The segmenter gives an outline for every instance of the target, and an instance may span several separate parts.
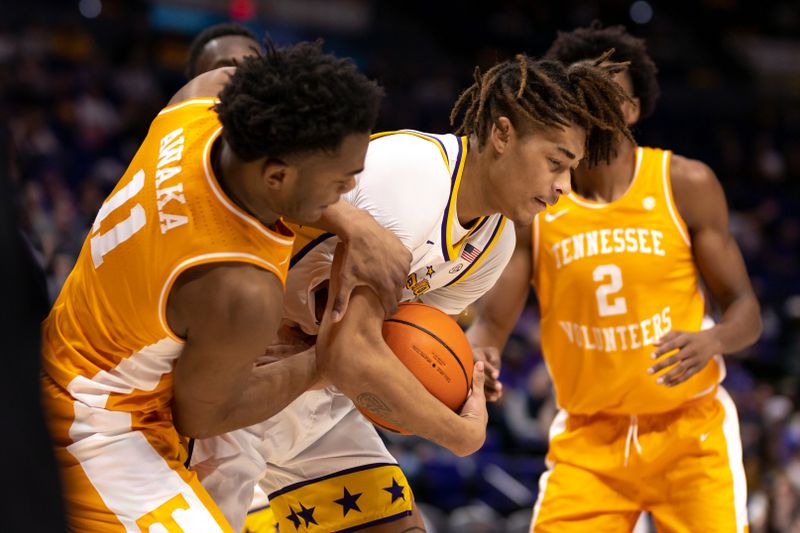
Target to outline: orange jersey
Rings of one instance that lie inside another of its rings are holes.
[[[118,185],[100,209],[75,266],[43,327],[44,370],[55,383],[69,392],[72,397],[91,406],[121,411],[154,411],[168,406],[172,398],[172,369],[184,342],[168,327],[165,313],[167,301],[173,282],[189,267],[215,262],[244,262],[263,268],[285,282],[294,236],[280,221],[270,230],[234,204],[221,188],[210,165],[210,151],[221,130],[212,99],[193,99],[163,109],[152,123],[147,136]]]
[[[541,333],[543,354],[553,380],[558,404],[571,414],[594,414],[600,412],[618,414],[658,413],[674,409],[689,399],[712,390],[721,380],[723,369],[721,359],[715,357],[703,370],[683,384],[670,388],[657,384],[655,376],[648,375],[647,369],[655,363],[651,357],[654,341],[671,330],[697,331],[701,328],[704,312],[704,302],[698,284],[698,272],[694,262],[688,230],[672,199],[669,171],[670,152],[649,148],[637,148],[635,177],[624,195],[611,203],[597,203],[579,197],[573,193],[535,218],[533,226],[534,281],[541,309]]]

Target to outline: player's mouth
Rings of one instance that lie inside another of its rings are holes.
[[[545,209],[548,207],[548,203],[544,200],[538,197],[535,197],[534,199],[536,203],[540,205],[541,207],[541,209]]]

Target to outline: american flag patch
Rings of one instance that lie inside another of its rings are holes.
[[[471,244],[467,243],[462,251],[460,255],[461,258],[469,262],[474,261],[480,255],[481,251],[480,249],[473,246]]]

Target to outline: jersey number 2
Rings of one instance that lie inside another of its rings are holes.
[[[92,236],[90,240],[91,253],[94,267],[98,269],[103,263],[103,258],[106,254],[131,237],[146,224],[146,213],[141,204],[137,203],[131,208],[129,216],[104,233],[99,232],[102,221],[115,210],[119,208],[142,190],[145,180],[144,170],[139,170],[133,177],[131,181],[111,196],[101,207],[92,227]]]
[[[597,266],[593,272],[593,279],[595,282],[605,282],[596,290],[596,297],[598,305],[598,312],[600,316],[611,316],[623,314],[627,312],[626,300],[622,297],[616,297],[609,302],[610,296],[620,291],[623,285],[621,269],[616,265],[610,264]],[[609,279],[608,283],[603,281]]]

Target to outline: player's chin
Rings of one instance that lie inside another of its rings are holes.
[[[528,203],[515,211],[515,215],[509,217],[518,225],[530,225],[533,221],[534,217],[545,209],[547,205],[537,201],[533,201]]]
[[[301,225],[310,225],[319,221],[324,211],[327,207],[327,205],[319,207],[307,209],[290,217],[291,220]]]

